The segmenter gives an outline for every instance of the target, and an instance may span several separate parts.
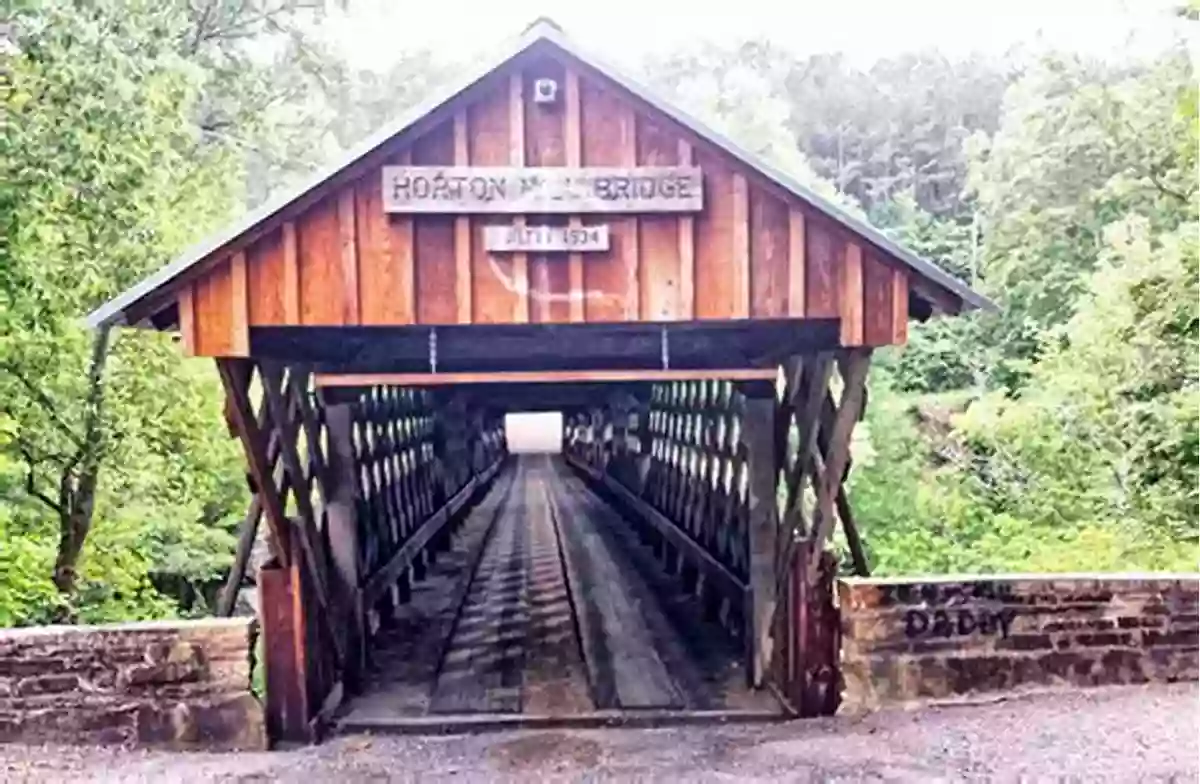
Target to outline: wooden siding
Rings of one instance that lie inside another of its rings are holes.
[[[349,180],[333,183],[301,212],[267,226],[179,288],[177,296],[185,350],[204,357],[247,354],[251,327],[287,325],[409,325],[716,320],[792,318],[840,318],[842,344],[878,346],[905,342],[910,277],[903,265],[757,174],[573,60],[542,54],[494,75],[469,95],[423,125],[422,135],[385,145]],[[603,166],[699,165],[705,178],[704,211],[690,214],[571,216],[388,215],[382,211],[381,166],[403,164]],[[483,227],[518,223],[609,224],[612,242],[609,251],[563,254],[488,253],[483,246]],[[535,78],[554,78],[560,86],[558,101],[549,107],[528,101]]]

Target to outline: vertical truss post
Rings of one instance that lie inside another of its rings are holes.
[[[746,450],[748,475],[748,522],[749,592],[744,616],[747,627],[747,674],[754,687],[762,686],[770,665],[772,653],[772,624],[776,601],[776,544],[778,537],[778,506],[777,493],[779,470],[776,453],[776,397],[773,385],[761,382],[742,385],[741,390],[745,398],[742,425],[742,439]]]
[[[344,672],[345,688],[352,692],[357,690],[365,662],[363,611],[361,600],[361,572],[358,511],[359,496],[353,439],[353,412],[350,405],[343,404],[325,406],[324,416],[328,441],[327,467],[330,491],[326,509],[327,531],[334,569],[334,582],[340,605],[344,608],[347,616],[343,619],[347,643]]]

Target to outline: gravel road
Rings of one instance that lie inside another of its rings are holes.
[[[277,781],[314,783],[336,781],[760,781],[901,782],[1049,780],[1094,781],[1197,781],[1200,776],[1200,703],[1196,683],[1170,686],[1107,688],[1061,695],[1017,698],[993,704],[882,712],[868,716],[778,724],[638,730],[526,731],[448,737],[346,736],[318,746],[270,753],[218,754],[153,752],[53,746],[0,746],[0,779],[7,781],[98,781],[131,782]]]

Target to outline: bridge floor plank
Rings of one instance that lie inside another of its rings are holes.
[[[704,620],[696,602],[682,593],[616,510],[602,500],[559,458],[529,455],[518,458],[496,482],[459,528],[449,552],[440,556],[427,579],[414,586],[412,602],[400,607],[396,624],[376,638],[373,669],[363,693],[350,701],[342,727],[374,726],[393,720],[429,720],[476,715],[581,718],[624,712],[671,715],[681,712],[776,713],[779,707],[767,694],[747,690],[737,643],[724,638],[719,626]]]

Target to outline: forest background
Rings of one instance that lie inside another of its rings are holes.
[[[856,434],[850,492],[875,574],[1196,569],[1200,543],[1197,525],[1200,393],[1197,88],[1185,33],[1152,53],[1100,59],[1065,50],[953,56],[927,51],[891,55],[866,64],[835,54],[807,54],[765,39],[683,44],[640,61],[643,81],[993,298],[1002,311],[914,325],[905,350],[883,352],[873,369],[868,417]],[[209,361],[183,359],[169,336],[138,331],[86,332],[79,317],[208,233],[288,187],[471,65],[412,46],[381,71],[353,66],[320,35],[323,19],[348,7],[297,0],[9,0],[0,39],[0,626],[204,614],[231,559],[247,496],[239,444],[223,429],[220,386]],[[1182,30],[1196,27],[1200,4],[1176,8]]]

